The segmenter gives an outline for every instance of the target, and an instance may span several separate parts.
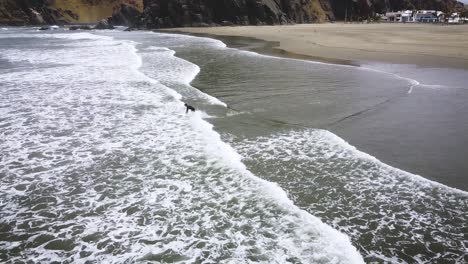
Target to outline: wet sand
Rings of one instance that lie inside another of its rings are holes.
[[[468,25],[447,26],[443,25],[406,24],[308,24],[281,26],[253,26],[231,27],[191,28],[178,28],[169,30],[179,32],[201,34],[209,34],[215,36],[234,36],[255,38],[276,43],[276,48],[290,53],[310,56],[316,60],[342,63],[368,61],[404,64],[413,64],[426,67],[468,68]]]

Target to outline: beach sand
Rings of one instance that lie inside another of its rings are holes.
[[[186,33],[207,34],[214,36],[226,36],[249,37],[278,43],[277,48],[289,52],[309,56],[321,61],[351,61],[357,63],[365,61],[405,64],[413,64],[425,67],[435,67],[468,68],[468,25],[455,25],[399,24],[307,24],[280,26],[249,26],[227,27],[191,28],[178,28],[169,30]]]

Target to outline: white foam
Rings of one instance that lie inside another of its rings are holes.
[[[449,259],[454,260],[453,256],[434,255],[431,248],[432,243],[439,243],[444,250],[464,255],[463,240],[458,234],[463,231],[466,220],[466,201],[468,193],[426,179],[392,167],[365,153],[361,152],[337,136],[325,130],[307,130],[285,132],[265,137],[247,139],[235,138],[234,146],[252,167],[265,173],[265,178],[275,180],[287,189],[302,208],[319,216],[327,223],[347,234],[363,248],[366,259],[384,261],[403,262],[406,250],[415,243],[422,247],[420,251],[425,260],[433,262]],[[400,243],[391,243],[397,235]],[[423,235],[425,241],[417,242]],[[440,237],[433,237],[436,232]],[[415,261],[418,256],[411,256]],[[375,246],[384,244],[385,247]]]
[[[411,94],[414,88],[419,86],[424,87],[435,87],[433,88],[442,87],[439,85],[430,85],[422,84],[418,81],[414,79],[409,78],[393,73],[376,69],[367,67],[360,67],[358,68],[374,72],[390,75],[395,77],[395,78],[407,81],[410,85],[409,89],[407,93],[410,94]]]
[[[226,104],[217,98],[205,93],[190,85],[199,73],[201,68],[197,65],[181,59],[175,56],[175,51],[169,49],[164,47],[151,47],[146,50],[155,51],[159,51],[156,53],[145,54],[153,64],[147,66],[151,69],[159,69],[146,72],[153,78],[162,82],[171,83],[178,83],[186,85],[188,89],[184,91],[188,96],[205,99],[209,104],[227,106]]]
[[[226,48],[227,46],[224,42],[214,39],[205,37],[193,36],[183,34],[179,34],[163,33],[151,32],[152,34],[161,35],[167,36],[175,38],[182,38],[194,40],[198,41],[200,40],[204,40],[203,43],[203,45],[207,45],[207,44],[215,48]]]
[[[78,32],[80,33],[76,33],[50,34],[43,34],[39,35],[40,37],[47,38],[57,38],[73,40],[87,40],[85,39],[94,40],[103,40],[112,41],[113,39],[112,37],[99,35],[94,34],[86,32]],[[39,37],[36,34],[35,37]]]
[[[430,180],[419,175],[413,174],[409,172],[393,167],[382,162],[375,157],[367,153],[360,151],[355,147],[351,145],[343,139],[332,133],[327,131],[327,136],[330,140],[335,142],[344,148],[352,152],[355,156],[359,158],[368,160],[373,162],[387,169],[392,170],[400,174],[418,181],[423,184],[426,183],[434,187],[444,189],[451,192],[457,193],[463,195],[468,196],[468,192],[452,187],[450,187],[441,183]]]
[[[160,47],[150,46],[152,47],[148,47],[147,50],[158,51],[170,51],[168,52],[172,51],[168,48],[164,47]],[[175,55],[175,52],[174,53]]]
[[[258,258],[259,262],[284,262],[289,257],[296,257],[303,263],[320,262],[362,263],[362,259],[347,237],[294,206],[285,193],[277,185],[260,180],[246,169],[239,154],[222,141],[210,124],[203,120],[203,111],[184,115],[184,108],[175,92],[139,71],[143,61],[138,55],[135,42],[122,41],[85,35],[69,37],[63,35],[58,37],[74,41],[64,43],[65,49],[9,50],[6,55],[13,60],[21,60],[26,56],[35,67],[4,74],[0,103],[9,109],[0,121],[5,138],[0,144],[6,154],[0,161],[0,170],[7,172],[0,180],[0,201],[9,201],[3,205],[0,215],[5,223],[13,225],[12,234],[25,234],[24,226],[35,225],[35,234],[48,234],[52,229],[57,237],[70,240],[70,250],[47,250],[48,241],[35,248],[22,242],[26,248],[11,256],[12,262],[27,258],[37,262],[65,261],[74,262],[134,262],[143,257],[157,259],[161,253],[183,259],[195,259],[202,262],[221,262],[227,253],[230,261],[237,263],[249,261],[249,257]],[[36,237],[30,237],[30,241],[39,243]]]
[[[202,133],[207,141],[206,152],[214,156],[214,160],[219,161],[223,161],[224,164],[237,170],[241,173],[258,182],[261,183],[262,190],[258,190],[273,198],[286,210],[290,210],[299,216],[304,223],[303,227],[304,231],[312,229],[314,233],[320,233],[324,240],[320,240],[321,253],[328,256],[336,256],[340,261],[352,263],[363,263],[363,259],[354,247],[350,246],[351,244],[349,238],[345,235],[326,225],[317,218],[305,211],[298,208],[288,197],[287,193],[275,183],[264,180],[254,175],[247,169],[242,161],[242,157],[230,146],[221,140],[220,135],[212,129],[213,126],[196,115],[192,119],[192,126]]]

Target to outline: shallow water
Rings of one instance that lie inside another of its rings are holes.
[[[0,34],[2,93],[0,126],[2,130],[0,168],[0,259],[10,263],[29,260],[36,262],[119,262],[126,261],[236,263],[254,262],[275,263],[353,263],[379,261],[411,263],[445,261],[454,263],[466,261],[468,194],[389,166],[356,149],[334,134],[322,128],[333,129],[415,93],[420,89],[435,89],[439,87],[422,87],[407,79],[379,71],[391,71],[372,64],[372,70],[273,58],[226,48],[223,43],[210,39],[148,32],[52,33],[10,29],[7,34]],[[200,111],[186,115],[181,100],[195,105]]]
[[[158,262],[275,262],[360,263],[362,259],[347,237],[294,205],[277,185],[262,180],[248,171],[237,153],[221,140],[210,124],[202,120],[202,112],[185,116],[180,94],[164,84],[171,81],[183,95],[225,108],[219,101],[187,86],[198,70],[197,66],[172,56],[173,52],[164,48],[165,39],[142,33],[141,39],[149,38],[148,45],[85,33],[63,33],[45,34],[21,30],[2,37],[2,58],[14,65],[2,71],[1,124],[2,129],[0,175],[0,213],[1,225],[0,258],[6,263],[63,261],[85,263],[151,261]]]

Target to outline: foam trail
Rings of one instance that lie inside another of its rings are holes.
[[[5,138],[0,143],[6,154],[0,161],[0,200],[0,219],[11,229],[0,231],[10,242],[0,241],[0,257],[9,255],[8,264],[27,259],[47,263],[53,261],[110,263],[117,262],[164,262],[168,260],[218,263],[223,261],[242,262],[287,262],[289,258],[302,263],[362,263],[362,258],[345,235],[324,224],[317,218],[295,207],[284,191],[274,184],[259,179],[246,169],[239,154],[227,145],[203,118],[202,111],[184,115],[178,93],[141,71],[156,72],[165,68],[148,68],[146,53],[140,53],[135,42],[121,41],[84,34],[71,37],[60,35],[57,47],[51,48],[40,41],[24,48],[10,49],[4,55],[14,63],[23,63],[25,56],[34,67],[2,73],[3,84],[0,105],[6,109],[0,121]]]
[[[287,58],[279,57],[268,55],[261,54],[256,52],[243,50],[234,48],[228,48],[224,45],[228,49],[234,49],[242,53],[251,55],[252,56],[256,56],[284,60],[288,60],[304,62],[312,64],[325,65],[339,67],[351,68],[369,71],[390,75],[395,77],[398,79],[403,80],[408,82],[410,86],[407,94],[411,94],[414,88],[417,87],[440,88],[446,87],[442,85],[437,85],[423,84],[416,80],[406,77],[404,77],[394,73],[380,70],[368,67],[358,66],[351,65],[337,64],[322,62],[307,60],[291,58]]]
[[[190,86],[194,89],[195,89],[204,95],[208,100],[211,104],[224,106],[225,108],[228,105],[217,98],[208,94],[207,94],[192,86]],[[201,69],[200,68],[197,64],[196,66],[197,70],[196,71],[190,80],[190,81],[187,82],[187,85],[190,85],[191,83],[196,77],[200,72]]]
[[[381,166],[387,169],[392,170],[398,173],[406,176],[413,179],[421,182],[422,183],[426,183],[434,187],[444,189],[448,191],[460,194],[468,197],[468,192],[452,187],[443,184],[435,181],[430,180],[419,175],[408,172],[391,166],[381,161],[375,157],[367,153],[361,151],[356,148],[340,137],[328,131],[330,140],[337,142],[341,146],[346,149],[352,152],[358,157],[362,159],[368,160]]]
[[[212,45],[212,47],[221,48],[227,48],[227,45],[223,42],[219,40],[211,38],[205,37],[193,36],[185,34],[178,34],[168,33],[164,33],[150,32],[153,34],[169,36],[175,37],[179,37],[182,35],[186,38],[191,39],[189,38],[196,39],[202,39],[209,40]]]
[[[329,239],[327,242],[321,241],[324,243],[328,243],[333,246],[324,248],[327,254],[338,254],[336,251],[330,252],[330,248],[342,248],[339,252],[340,259],[350,258],[351,263],[363,263],[362,257],[354,247],[345,246],[351,244],[348,237],[320,221],[319,219],[305,211],[298,208],[288,197],[285,191],[275,183],[267,181],[256,176],[250,172],[242,161],[242,156],[237,153],[230,145],[222,141],[220,135],[212,129],[214,126],[207,122],[197,113],[191,120],[194,128],[204,135],[205,139],[208,143],[206,152],[211,154],[215,160],[222,160],[226,165],[234,168],[244,175],[262,184],[262,191],[274,199],[286,210],[290,210],[296,214],[300,215],[301,219],[311,226],[318,227],[319,231]]]
[[[219,134],[213,130],[213,125],[203,119],[204,113],[197,110],[190,118],[191,124],[196,131],[204,136],[206,152],[212,156],[214,162],[222,161],[224,165],[233,168],[243,175],[261,184],[264,193],[274,199],[286,210],[290,210],[294,213],[300,216],[301,220],[305,221],[309,225],[315,227],[313,231],[318,232],[327,237],[329,240],[320,242],[328,244],[322,248],[326,254],[333,255],[338,254],[340,259],[349,259],[351,263],[363,263],[362,257],[353,246],[349,246],[351,243],[348,237],[320,221],[320,220],[307,212],[298,208],[288,197],[285,191],[276,184],[262,179],[251,173],[242,162],[242,156],[237,153],[229,144],[223,142]],[[200,71],[200,68],[197,66],[196,74],[192,75],[193,80]],[[339,252],[335,251],[338,247],[342,249]],[[175,52],[170,55],[174,56]],[[191,83],[191,80],[186,83]]]
[[[245,162],[255,169],[264,173],[266,178],[282,185],[301,207],[319,217],[339,230],[346,233],[360,245],[366,261],[373,262],[412,263],[419,259],[426,263],[431,263],[450,259],[455,261],[468,256],[464,247],[466,240],[460,235],[465,228],[468,193],[392,167],[365,153],[358,150],[339,137],[325,130],[307,129],[276,134],[266,137],[235,139],[234,147],[246,158]],[[434,253],[433,244],[438,244],[442,249]],[[419,253],[408,256],[407,252],[416,249]],[[438,252],[455,252],[452,254],[442,254]],[[399,243],[394,243],[394,238],[398,238]]]
[[[159,84],[159,82],[158,81],[148,77],[148,76],[144,74],[138,70],[143,64],[143,62],[141,56],[138,55],[138,51],[136,47],[134,46],[138,43],[131,41],[129,41],[127,42],[132,51],[133,54],[137,57],[138,61],[138,63],[133,67],[132,67],[135,72],[136,73],[141,76],[146,80],[151,83],[155,84]],[[182,95],[171,89],[167,88],[167,91],[176,99],[180,100],[182,97]]]
[[[226,44],[218,40],[209,38],[199,37],[202,39],[209,39],[214,43],[214,47],[224,49],[230,49],[235,50],[241,53],[250,55],[252,56],[285,60],[290,60],[304,62],[314,64],[332,66],[336,67],[340,67],[351,68],[359,70],[368,71],[389,75],[401,80],[407,81],[410,85],[407,93],[410,94],[415,87],[441,88],[445,86],[439,85],[435,85],[423,84],[416,80],[410,78],[404,77],[395,73],[390,72],[372,68],[368,67],[357,66],[351,65],[335,64],[322,62],[298,59],[277,57],[269,55],[260,54],[256,52],[243,50],[234,48],[228,48]],[[457,192],[464,192],[464,191],[441,184],[427,179],[421,176],[409,173],[402,170],[400,171],[406,173],[422,180],[423,179],[436,185],[438,184],[447,188],[451,188]],[[367,154],[369,158],[373,158],[380,163],[384,165],[389,166],[379,161],[374,157],[368,154],[355,150],[362,156]],[[338,139],[343,141],[344,145],[354,148],[341,138],[337,137]],[[191,38],[200,38],[188,35],[184,35],[184,37]],[[178,36],[177,34],[163,34],[165,35]],[[390,166],[391,168],[399,170],[399,169]],[[223,45],[219,44],[223,43]]]
[[[409,89],[407,93],[410,94],[411,94],[414,88],[417,87],[439,88],[445,87],[441,85],[434,85],[422,84],[418,81],[417,80],[401,76],[397,74],[380,70],[375,69],[367,67],[360,67],[358,68],[374,72],[390,75],[395,77],[395,78],[407,81],[410,85]]]
[[[165,47],[155,47],[153,46],[146,49],[148,51],[157,51],[151,56],[160,56],[161,58],[156,65],[151,66],[159,69],[163,68],[167,70],[159,70],[158,73],[153,73],[159,81],[170,83],[178,83],[182,84],[188,88],[188,96],[193,96],[201,98],[205,100],[210,104],[215,105],[227,106],[226,104],[217,98],[203,92],[195,87],[191,86],[191,82],[196,78],[200,71],[200,67],[190,62],[181,59],[175,56],[176,52]]]

